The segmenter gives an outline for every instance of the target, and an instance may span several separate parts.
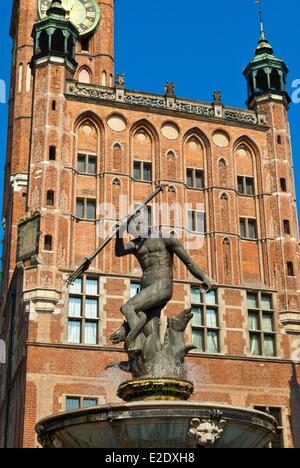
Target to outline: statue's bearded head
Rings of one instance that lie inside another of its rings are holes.
[[[145,218],[145,213],[139,211],[136,214],[129,222],[128,225],[128,233],[134,237],[135,239],[142,238],[148,238],[149,236],[149,226]]]

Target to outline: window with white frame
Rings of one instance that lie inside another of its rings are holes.
[[[273,357],[277,355],[276,344],[275,313],[273,305],[273,294],[249,292],[247,294],[248,321],[248,325],[250,345],[250,354],[254,356],[260,356]]]
[[[204,212],[203,212],[191,210],[187,212],[187,227],[189,232],[191,232],[199,234],[205,234],[206,230],[206,216]]]
[[[204,172],[205,171],[196,169],[190,168],[188,168],[186,172],[186,177],[187,185],[189,188],[202,189],[204,188]]]
[[[90,397],[71,396],[67,396],[66,398],[65,405],[65,410],[68,411],[72,411],[83,408],[87,408],[91,407],[98,406],[99,401],[98,398]]]
[[[195,352],[220,353],[220,335],[219,312],[217,291],[212,291],[206,294],[202,294],[199,287],[191,287],[191,304],[193,316],[192,323],[192,344],[198,348]]]
[[[97,345],[99,344],[99,305],[100,301],[99,292],[99,278],[85,277],[77,279],[70,287],[70,291],[68,305],[68,342],[74,344]]]
[[[77,159],[77,170],[79,173],[91,175],[95,175],[97,170],[97,156],[83,153],[79,153]]]
[[[152,181],[152,163],[140,161],[134,161],[134,179],[139,181],[150,182]]]

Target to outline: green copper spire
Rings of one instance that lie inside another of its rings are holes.
[[[255,51],[255,55],[268,54],[273,55],[273,49],[266,38],[265,33],[262,10],[260,8],[259,12],[260,16],[260,38],[258,44],[258,45]]]
[[[287,81],[288,69],[283,60],[275,55],[272,47],[266,37],[261,4],[261,1],[257,1],[259,4],[260,26],[260,37],[255,52],[255,57],[251,59],[244,71],[244,75],[247,81],[248,91],[248,96],[247,105],[251,108],[255,107],[256,103],[265,100],[275,99],[280,100],[288,106],[290,99],[287,92]]]
[[[32,35],[35,45],[34,50],[34,54],[32,62],[32,67],[44,66],[45,63],[54,63],[58,65],[65,65],[73,74],[78,66],[75,57],[76,50],[75,48],[79,35],[78,29],[74,25],[67,16],[67,12],[62,5],[62,0],[52,0],[46,16],[37,21],[33,28]]]

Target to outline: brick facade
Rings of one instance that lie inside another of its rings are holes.
[[[98,1],[102,9],[101,23],[91,40],[89,52],[82,52],[78,42],[76,58],[78,66],[74,76],[64,66],[49,62],[33,69],[33,77],[27,73],[33,53],[31,31],[37,16],[35,1],[20,0],[15,2],[12,33],[15,43],[15,58],[13,62],[3,214],[6,219],[2,297],[0,313],[1,337],[6,341],[9,353],[7,365],[0,367],[0,445],[12,447],[37,447],[34,424],[42,418],[64,410],[67,396],[97,397],[99,404],[117,402],[116,391],[121,381],[130,376],[105,366],[125,359],[122,349],[113,347],[108,337],[123,323],[119,308],[130,295],[130,283],[140,279],[140,269],[133,258],[116,259],[112,242],[92,265],[87,277],[99,278],[98,304],[99,314],[97,345],[70,344],[68,333],[69,292],[65,280],[81,261],[100,244],[103,225],[113,225],[112,213],[101,211],[105,202],[115,206],[120,196],[126,197],[130,205],[143,200],[154,190],[157,182],[167,183],[173,188],[161,195],[160,202],[170,206],[175,203],[205,212],[205,234],[200,243],[189,249],[191,255],[218,286],[218,315],[219,353],[197,352],[188,357],[189,372],[195,384],[194,399],[243,407],[277,407],[282,409],[284,447],[300,447],[300,368],[291,361],[300,332],[299,273],[299,240],[292,157],[287,109],[283,100],[275,96],[260,100],[248,111],[189,101],[180,101],[174,96],[154,96],[113,87],[109,77],[114,76],[113,39],[113,0]],[[252,293],[272,297],[275,320],[275,356],[257,355],[251,351],[248,317],[247,296]],[[38,212],[41,219],[38,256],[20,262],[16,262],[18,226],[25,213]],[[175,261],[175,296],[164,312],[161,321],[191,305],[191,286],[197,285],[180,262]],[[77,217],[76,204],[77,199],[92,202],[97,206],[95,220],[88,220]],[[97,157],[95,174],[84,174],[78,171],[78,153]],[[134,161],[152,164],[152,182],[134,180]],[[181,220],[172,215],[169,230],[177,230],[187,246],[186,215],[184,210]],[[187,168],[202,172],[204,179],[203,188],[190,188],[187,184]],[[256,234],[253,240],[241,235],[240,218],[256,221]],[[254,180],[254,194],[241,194],[238,188],[238,176]],[[154,226],[164,226],[164,214],[153,210]],[[82,68],[89,72],[89,83],[79,83]],[[49,159],[49,148],[56,147],[55,159]],[[51,207],[48,202],[48,191],[55,195]],[[293,275],[288,275],[288,262],[292,263]],[[45,245],[46,236],[51,236],[51,247]],[[289,234],[284,229],[284,221],[289,221]],[[192,341],[192,326],[187,337]],[[287,181],[285,191],[281,179]]]

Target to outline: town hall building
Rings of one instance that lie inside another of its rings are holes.
[[[300,305],[299,236],[288,112],[290,101],[287,89],[288,68],[273,50],[265,35],[263,24],[254,57],[244,69],[246,109],[224,106],[220,92],[215,91],[210,104],[178,97],[173,83],[167,83],[161,95],[131,90],[123,75],[114,75],[114,0],[14,0],[11,27],[13,43],[7,150],[4,188],[3,217],[5,227],[0,312],[0,339],[6,342],[7,364],[0,366],[0,447],[39,447],[34,425],[41,419],[53,414],[78,408],[119,402],[116,392],[118,385],[130,375],[106,366],[126,359],[122,346],[114,346],[109,338],[124,322],[119,307],[139,290],[141,272],[134,258],[116,258],[112,241],[96,259],[89,270],[68,287],[67,280],[81,262],[99,246],[106,234],[129,208],[144,201],[160,183],[169,186],[146,211],[147,219],[153,228],[175,233],[185,245],[191,256],[212,280],[217,289],[204,296],[197,282],[176,259],[174,297],[163,313],[162,324],[170,317],[191,306],[194,314],[186,339],[197,347],[187,359],[190,374],[195,384],[194,400],[267,411],[277,418],[278,428],[273,447],[300,448],[300,368],[299,363]],[[161,209],[160,205],[170,207],[168,221]],[[179,215],[173,206],[182,208]]]

